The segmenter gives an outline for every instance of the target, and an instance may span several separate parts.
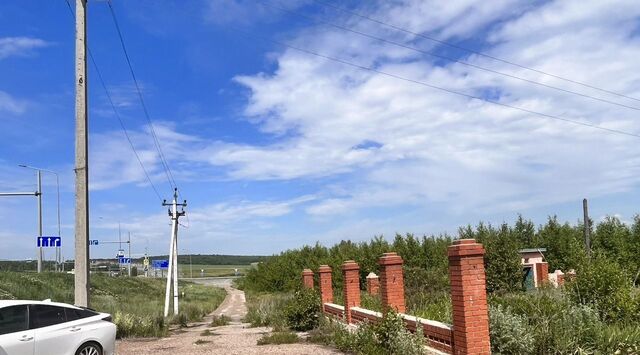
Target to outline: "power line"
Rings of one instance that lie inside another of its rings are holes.
[[[640,108],[627,105],[598,97],[558,87],[522,77],[488,68],[465,61],[427,51],[398,42],[379,37],[328,21],[315,18],[296,11],[289,10],[279,6],[267,3],[265,0],[260,0],[260,4],[264,6],[273,8],[286,13],[305,18],[310,22],[324,24],[365,37],[393,45],[427,55],[440,59],[457,63],[480,70],[487,72],[504,76],[513,79],[555,90],[569,94],[571,94],[601,102],[618,106],[638,111],[640,111]]]
[[[168,181],[171,187],[173,188],[177,187],[174,179],[168,164],[162,150],[156,133],[141,91],[134,71],[129,57],[121,30],[114,10],[110,0],[108,0],[107,3],[122,47],[126,61],[130,70],[131,75],[133,79],[140,103],[141,103],[145,117],[149,123],[150,131],[155,145],[158,152]]]
[[[487,58],[523,69],[572,83],[595,90],[613,95],[640,102],[640,99],[620,93],[568,78],[523,65],[485,53],[474,50],[449,42],[445,41],[400,27],[371,17],[343,7],[321,0],[311,0],[323,6],[332,8],[338,11],[352,15],[399,31],[429,40],[436,43]]]
[[[404,77],[377,69],[353,63],[349,61],[326,55],[269,38],[247,32],[238,28],[231,28],[235,31],[243,34],[251,38],[257,38],[263,41],[279,45],[304,53],[322,58],[328,60],[336,62],[359,69],[379,74],[431,88],[471,99],[477,100],[535,115],[546,118],[562,121],[573,124],[609,132],[633,137],[640,138],[640,134],[600,126],[586,122],[579,121],[554,115],[531,110],[521,107],[485,98],[478,96],[457,91],[426,83],[426,82]]]
[[[147,180],[158,198],[158,199],[162,201],[162,198],[159,193],[156,187],[152,181],[149,174],[142,161],[129,135],[125,125],[117,110],[107,87],[103,79],[102,75],[89,47],[88,52],[90,59],[97,74],[100,83],[104,90],[111,107],[115,115],[119,122],[123,132],[136,158],[144,173]],[[69,0],[65,0],[70,11],[72,16],[76,16],[69,2]]]

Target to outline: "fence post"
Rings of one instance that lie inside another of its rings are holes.
[[[450,279],[453,317],[453,354],[491,354],[489,325],[484,264],[484,247],[473,239],[454,240],[453,245],[448,247],[449,269],[449,275]]]
[[[322,309],[324,310],[324,303],[333,303],[332,274],[332,269],[327,265],[321,265],[318,270],[320,287],[321,299],[323,305]]]
[[[360,307],[360,294],[359,271],[359,266],[354,260],[348,260],[343,263],[342,268],[344,284],[343,288],[344,306],[347,323],[351,323],[351,307]]]
[[[366,278],[367,292],[371,295],[378,295],[380,291],[380,282],[379,278],[375,273],[371,272]]]
[[[314,282],[313,278],[314,274],[312,270],[308,269],[304,269],[302,272],[303,284],[304,288],[309,289],[313,289],[314,287]]]
[[[403,313],[406,311],[405,306],[403,272],[403,259],[394,252],[389,253],[384,253],[382,257],[380,257],[378,262],[381,267],[380,276],[380,282],[383,310],[393,309],[398,312]]]

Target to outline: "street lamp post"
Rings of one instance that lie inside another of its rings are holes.
[[[58,236],[61,237],[61,230],[60,207],[60,193],[59,176],[57,172],[48,169],[44,169],[22,164],[20,164],[19,167],[35,170],[37,173],[37,179],[38,187],[36,192],[38,199],[38,226],[39,232],[38,236],[42,238],[42,198],[41,175],[41,171],[48,172],[54,174],[56,178],[57,190],[57,214]],[[38,254],[38,273],[42,272],[42,268],[43,250],[41,245]],[[60,254],[60,247],[56,247],[56,271],[57,271],[59,262]]]

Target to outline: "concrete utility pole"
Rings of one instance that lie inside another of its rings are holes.
[[[89,210],[88,205],[89,201],[88,190],[88,125],[87,102],[87,79],[86,56],[87,45],[86,40],[86,0],[76,0],[76,79],[75,83],[76,87],[76,129],[75,133],[76,141],[75,171],[76,175],[75,188],[76,197],[75,214],[75,305],[87,307],[90,305],[89,296],[90,277],[89,268]]]
[[[173,283],[173,303],[174,315],[178,315],[179,311],[178,288],[178,271],[177,264],[178,246],[177,241],[179,221],[179,217],[184,216],[185,214],[184,209],[187,205],[186,199],[182,204],[177,202],[178,195],[177,188],[174,191],[173,201],[170,205],[163,200],[163,206],[169,206],[173,207],[169,211],[169,215],[172,221],[171,240],[170,244],[169,263],[167,278],[165,299],[164,316],[168,317],[171,295],[171,287]],[[182,206],[182,210],[178,212],[178,206]]]
[[[588,202],[586,198],[583,201],[584,231],[585,247],[587,255],[590,255],[591,251],[590,236],[590,225],[588,211]]]

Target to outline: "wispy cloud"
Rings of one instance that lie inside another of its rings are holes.
[[[0,112],[2,112],[19,115],[25,112],[27,107],[27,101],[25,100],[17,99],[7,93],[3,91],[0,91]]]
[[[24,56],[33,54],[35,49],[43,48],[52,44],[44,40],[36,38],[26,37],[4,37],[0,39],[0,59],[4,59],[11,56]]]

